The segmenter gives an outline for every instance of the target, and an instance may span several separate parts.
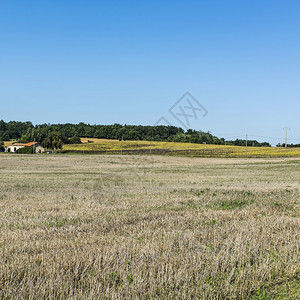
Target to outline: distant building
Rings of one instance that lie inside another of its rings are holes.
[[[22,143],[16,143],[12,144],[13,145],[7,147],[5,150],[5,152],[10,152],[14,153],[15,152],[19,149],[24,147],[26,145]]]
[[[36,147],[35,145],[35,153],[44,153],[45,151],[45,147],[44,149],[41,145],[37,145]]]
[[[34,147],[35,153],[43,153],[45,152],[45,148],[43,148],[40,144],[40,143],[35,142],[32,142],[28,143],[24,145],[25,147],[30,146],[28,147],[32,146]]]
[[[34,148],[34,152],[37,153],[44,153],[45,151],[45,150],[39,143],[35,142],[31,142],[26,144],[20,143],[15,143],[10,146],[9,146],[5,148],[5,152],[8,152],[15,153],[18,149],[26,147],[30,147],[33,146]]]

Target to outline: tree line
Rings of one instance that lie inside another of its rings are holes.
[[[34,125],[30,122],[11,121],[7,122],[0,120],[0,140],[5,141],[12,140],[16,140],[24,143],[34,141],[42,143],[46,145],[54,141],[60,149],[62,144],[76,144],[81,142],[79,138],[100,138],[105,139],[162,141],[191,143],[225,145],[223,144],[241,146],[246,145],[246,140],[225,141],[225,139],[216,137],[209,132],[205,132],[198,130],[188,129],[186,131],[179,127],[159,125],[155,126],[129,125],[114,124],[112,125],[92,125],[83,123],[75,124],[68,123],[64,124],[40,124]],[[248,146],[272,146],[266,142],[262,143],[253,140],[248,142]]]
[[[300,146],[300,144],[287,144],[287,146],[286,147],[291,148],[299,148]],[[285,147],[285,145],[285,143],[280,144],[279,142],[276,146],[277,147]]]

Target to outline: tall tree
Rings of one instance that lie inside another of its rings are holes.
[[[57,132],[50,132],[47,137],[43,140],[42,145],[44,147],[50,149],[61,149],[63,144],[59,133]]]
[[[1,139],[0,141],[0,152],[1,152],[5,150],[4,143]]]

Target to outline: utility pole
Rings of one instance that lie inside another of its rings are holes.
[[[121,154],[122,156],[123,148],[123,137],[122,135],[121,146]]]
[[[33,145],[33,155],[35,152],[35,145],[34,143]],[[35,144],[35,139],[34,137],[34,142]]]
[[[288,131],[290,129],[287,127],[284,128],[284,129],[286,133],[285,134],[285,148],[287,148]]]
[[[248,144],[248,134],[246,134],[246,156],[247,158],[247,154],[248,150],[247,152]]]
[[[152,130],[151,137],[152,139],[150,147],[150,154],[152,154],[152,148],[154,140],[153,136],[153,132]]]

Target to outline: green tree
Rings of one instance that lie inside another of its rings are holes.
[[[70,138],[69,138],[68,142],[71,144],[80,144],[81,143],[81,139],[79,137],[75,136]]]
[[[3,152],[5,150],[4,143],[1,139],[0,141],[0,152]]]
[[[9,141],[10,139],[10,137],[8,133],[6,132],[4,132],[2,136],[2,140],[5,141]]]
[[[44,147],[50,149],[61,149],[63,144],[59,133],[57,132],[50,132],[47,137],[43,140],[42,145]]]

